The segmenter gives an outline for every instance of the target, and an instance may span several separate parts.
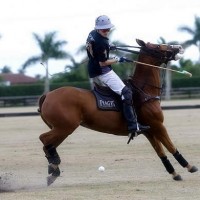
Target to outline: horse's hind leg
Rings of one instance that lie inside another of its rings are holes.
[[[44,146],[43,147],[44,152],[49,164],[48,167],[48,174],[51,176],[47,177],[47,185],[49,185],[53,183],[58,176],[60,176],[60,172],[59,165],[61,162],[61,160],[59,154],[58,154],[56,149],[64,140],[64,139],[74,131],[76,127],[70,129],[54,128],[52,129],[48,132],[41,134],[40,137],[39,137]]]

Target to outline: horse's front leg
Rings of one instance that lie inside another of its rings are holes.
[[[165,168],[169,174],[171,174],[173,179],[178,181],[183,179],[181,177],[178,173],[177,173],[171,163],[168,159],[165,153],[162,145],[160,141],[156,139],[156,137],[149,132],[150,133],[145,134],[145,135],[150,142],[152,146],[161,160]]]
[[[174,157],[182,167],[187,168],[188,172],[193,173],[198,171],[198,168],[195,166],[193,166],[190,164],[188,162],[179,152],[177,149],[176,151],[173,155]]]
[[[160,131],[159,133],[155,135],[158,140],[160,140],[160,141],[166,148],[174,157],[182,167],[187,168],[188,172],[194,173],[194,172],[198,171],[198,168],[195,166],[193,166],[190,164],[188,162],[179,152],[175,146],[173,144],[170,138],[164,125],[162,124],[160,124]]]

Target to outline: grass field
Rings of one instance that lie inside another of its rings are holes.
[[[151,146],[143,135],[138,137],[128,145],[126,144],[128,137],[119,137],[96,132],[80,127],[68,138],[61,144],[58,150],[62,160],[60,167],[62,172],[60,177],[49,187],[46,186],[47,169],[47,162],[42,150],[42,145],[38,138],[40,134],[48,130],[38,115],[33,117],[18,117],[0,118],[0,177],[0,199],[5,200],[41,200],[45,199],[72,200],[115,200],[117,199],[124,200],[195,200],[200,199],[200,177],[199,172],[192,174],[180,166],[167,151],[167,155],[178,173],[182,176],[184,180],[179,182],[173,181],[171,177],[165,170],[162,164]],[[200,109],[194,109],[192,110],[168,110],[164,111],[165,117],[165,124],[172,140],[180,152],[190,163],[196,165],[200,170]],[[29,108],[1,108],[0,112],[25,111],[36,111],[37,107]],[[105,172],[99,172],[98,168],[101,164],[106,168]]]

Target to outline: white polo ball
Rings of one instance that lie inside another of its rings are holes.
[[[101,166],[97,169],[101,172],[104,172],[105,171],[105,167]]]

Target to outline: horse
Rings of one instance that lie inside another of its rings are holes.
[[[41,96],[39,100],[39,108],[38,110],[42,119],[50,129],[50,130],[40,135],[39,138],[43,145],[43,149],[48,162],[48,170],[47,185],[52,184],[60,174],[59,163],[60,165],[61,160],[56,148],[71,134],[80,126],[82,126],[96,131],[119,136],[128,136],[127,125],[122,113],[111,110],[105,111],[98,109],[94,93],[90,90],[67,86],[65,87],[60,87]],[[150,126],[150,129],[143,133],[149,141],[163,164],[167,172],[172,175],[173,180],[179,181],[183,179],[175,170],[165,153],[163,146],[171,153],[181,166],[185,168],[192,173],[198,171],[197,167],[191,165],[179,152],[171,140],[165,126],[163,125],[164,117],[160,103],[161,91],[162,93],[160,68],[151,67],[146,64],[160,66],[163,64],[167,67],[167,63],[172,60],[176,60],[176,57],[184,51],[181,45],[156,44],[136,39],[140,49],[138,53],[138,63],[136,62],[134,73],[127,78],[124,82],[133,90],[133,105],[136,111],[138,122]]]

